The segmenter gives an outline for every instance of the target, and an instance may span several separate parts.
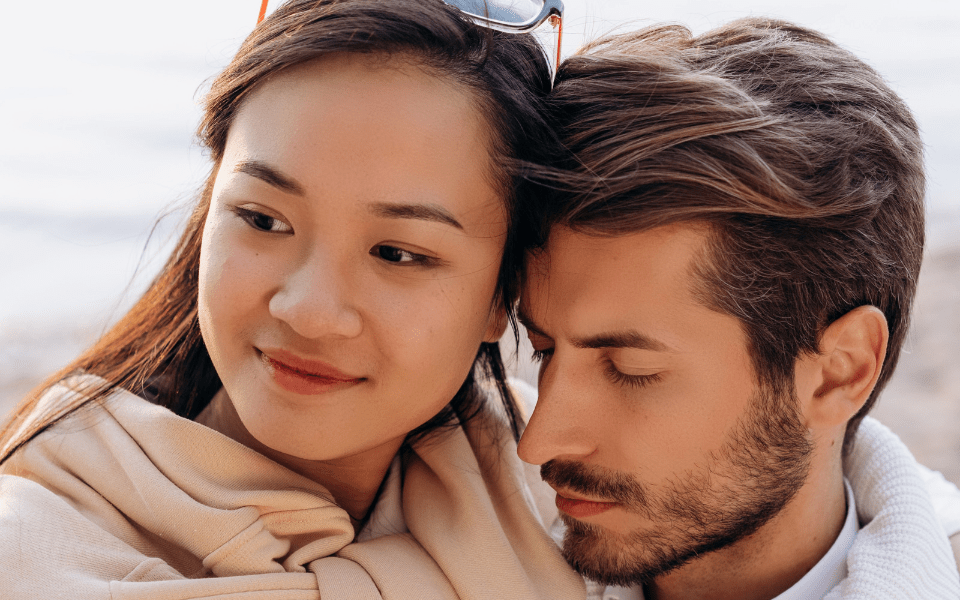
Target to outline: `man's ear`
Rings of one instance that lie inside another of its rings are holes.
[[[505,332],[508,323],[507,314],[502,302],[498,300],[491,310],[488,319],[487,329],[484,336],[483,341],[493,343],[498,342]]]
[[[822,334],[818,354],[803,360],[806,373],[806,381],[816,382],[805,413],[809,426],[831,427],[843,425],[859,411],[871,394],[880,375],[885,357],[889,333],[885,316],[878,308],[871,306],[861,306],[849,312],[830,324]]]

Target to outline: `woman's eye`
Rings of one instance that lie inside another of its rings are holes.
[[[236,207],[234,210],[238,216],[248,223],[253,228],[264,232],[281,233],[288,233],[292,232],[292,227],[280,219],[260,212],[240,207]]]
[[[418,254],[392,246],[386,245],[377,245],[371,251],[372,254],[387,262],[399,264],[427,264],[431,259],[426,256]]]

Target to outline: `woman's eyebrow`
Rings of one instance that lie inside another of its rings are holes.
[[[284,174],[277,169],[264,162],[256,160],[246,160],[238,163],[234,168],[234,172],[247,174],[261,180],[274,187],[286,192],[301,196],[305,195],[304,187],[294,179]]]
[[[412,204],[390,203],[374,203],[370,205],[371,211],[378,216],[388,218],[416,219],[437,222],[453,226],[462,231],[464,228],[450,212],[443,207],[435,204]]]
[[[388,218],[400,218],[424,220],[443,223],[464,231],[463,226],[450,212],[440,205],[432,204],[374,203],[370,205],[371,211],[378,216]],[[263,161],[255,160],[246,160],[238,163],[234,168],[234,172],[243,173],[261,180],[278,189],[300,196],[305,196],[305,189],[299,182]]]

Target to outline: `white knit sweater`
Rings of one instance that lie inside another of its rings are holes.
[[[898,437],[877,421],[867,418],[861,424],[853,451],[844,462],[844,470],[854,489],[859,520],[863,524],[847,556],[848,576],[826,596],[824,600],[960,600],[960,576],[944,531],[913,456]]]

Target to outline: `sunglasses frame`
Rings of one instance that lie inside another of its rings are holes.
[[[545,0],[540,12],[537,16],[528,21],[521,23],[512,23],[501,21],[462,9],[457,0],[442,0],[447,4],[455,7],[479,25],[508,33],[525,33],[535,29],[552,17],[562,18],[563,4],[560,0]]]
[[[442,0],[447,4],[456,8],[471,21],[480,26],[507,33],[528,33],[533,31],[549,20],[557,29],[556,53],[552,67],[551,83],[559,67],[562,36],[562,30],[563,4],[561,0],[543,0],[543,6],[537,16],[525,22],[519,23],[512,23],[490,18],[485,15],[477,14],[463,9],[456,0]],[[262,0],[257,23],[262,22],[265,16],[269,0]]]
[[[510,23],[494,19],[465,10],[460,6],[457,0],[442,0],[447,4],[457,8],[470,20],[480,26],[507,33],[528,33],[533,31],[549,20],[557,27],[556,53],[552,67],[551,81],[555,76],[556,70],[559,68],[562,36],[562,22],[564,6],[561,0],[543,0],[543,5],[538,15],[528,21],[521,23]]]

